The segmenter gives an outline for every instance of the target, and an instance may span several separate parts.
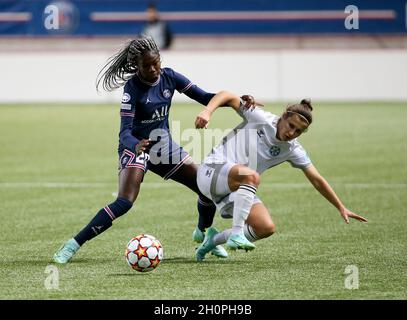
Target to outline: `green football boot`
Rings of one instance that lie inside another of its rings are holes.
[[[255,245],[248,240],[244,235],[245,234],[235,234],[230,236],[229,235],[228,241],[227,239],[226,245],[232,250],[242,249],[247,251],[255,249]]]
[[[210,227],[207,231],[204,239],[201,245],[197,248],[195,253],[196,259],[199,263],[205,259],[205,255],[214,249],[216,246],[213,240],[214,236],[219,233],[214,227]]]
[[[192,234],[192,238],[194,242],[201,243],[203,242],[205,235],[206,234],[202,231],[197,227],[196,227]]]
[[[60,264],[67,264],[80,248],[80,246],[76,241],[76,240],[72,238],[65,242],[57,251],[54,255],[53,257],[53,261]]]
[[[227,258],[228,256],[228,254],[226,250],[220,245],[217,246],[216,246],[211,250],[211,254],[219,258]],[[197,226],[196,229],[193,231],[192,236],[193,241],[198,242],[196,243],[201,243],[203,242],[205,237],[205,233],[201,231]]]

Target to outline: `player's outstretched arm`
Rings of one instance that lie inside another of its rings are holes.
[[[305,175],[318,192],[322,195],[331,203],[337,208],[345,222],[348,224],[349,222],[349,218],[352,218],[362,222],[368,222],[364,217],[360,216],[349,210],[343,205],[341,201],[327,181],[320,174],[314,166],[310,164],[310,166],[303,170]]]
[[[221,91],[215,95],[209,102],[207,106],[198,115],[195,122],[195,127],[198,129],[207,128],[209,123],[210,118],[212,114],[218,107],[225,106],[229,106],[233,108],[237,111],[239,110],[240,102],[240,97],[232,93],[225,91]]]

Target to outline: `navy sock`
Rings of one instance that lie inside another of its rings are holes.
[[[198,227],[200,230],[204,232],[206,228],[210,227],[212,225],[213,221],[216,211],[216,207],[214,203],[210,200],[206,198],[203,200],[200,196],[198,199],[197,206],[199,214]]]
[[[100,210],[84,229],[79,232],[74,238],[81,247],[86,241],[90,240],[103,232],[112,226],[112,221],[128,212],[132,206],[132,202],[124,198],[117,198],[115,202],[112,203]]]

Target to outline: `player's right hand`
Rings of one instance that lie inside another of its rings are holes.
[[[251,95],[245,94],[247,95],[242,95],[240,98],[245,102],[244,107],[245,108],[249,110],[254,110],[256,106],[264,107],[265,106],[261,103],[257,102],[253,96]]]
[[[196,129],[200,129],[204,128],[207,129],[211,115],[209,111],[207,110],[203,110],[203,111],[199,113],[196,119],[195,123],[195,127]]]
[[[342,208],[344,209],[340,210],[341,215],[345,222],[345,223],[349,224],[349,218],[352,218],[362,222],[367,222],[367,219],[359,215],[358,215],[351,211],[346,208]]]
[[[145,152],[146,151],[148,146],[150,145],[151,141],[150,139],[143,139],[136,145],[135,150],[137,155],[141,154],[141,152]]]

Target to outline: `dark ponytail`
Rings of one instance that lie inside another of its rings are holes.
[[[310,110],[308,111],[313,111],[313,108],[311,104],[311,100],[309,99],[302,99],[300,103],[301,104],[305,106],[303,107],[306,107]]]
[[[130,41],[118,52],[109,58],[107,62],[98,74],[96,81],[96,89],[98,90],[101,82],[102,82],[102,86],[105,91],[112,91],[124,85],[137,71],[137,63],[140,56],[146,52],[151,51],[157,53],[159,56],[159,50],[153,39],[150,37],[146,37]]]

